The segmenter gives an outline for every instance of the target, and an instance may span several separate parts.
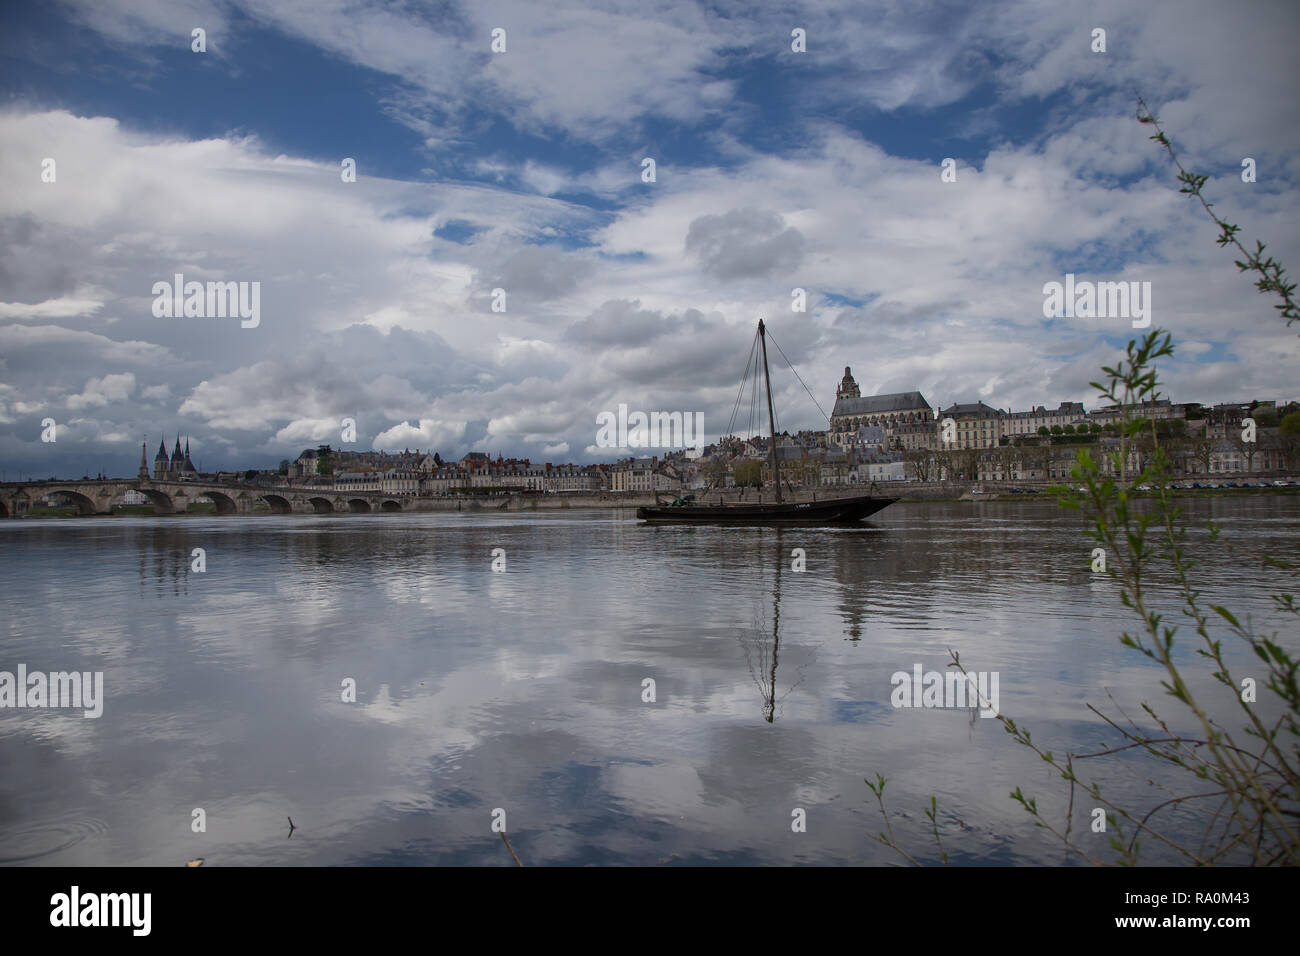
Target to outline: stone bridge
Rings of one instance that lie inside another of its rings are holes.
[[[319,489],[143,479],[13,482],[0,484],[0,518],[15,518],[27,516],[40,500],[51,494],[64,494],[84,515],[111,514],[112,504],[128,491],[136,491],[146,496],[157,514],[184,513],[192,502],[201,497],[211,498],[219,514],[252,514],[261,502],[274,513],[339,513],[400,512],[414,510],[417,499],[374,492],[340,492]]]

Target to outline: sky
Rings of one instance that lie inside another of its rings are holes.
[[[780,429],[823,428],[846,365],[865,395],[919,389],[934,407],[979,400],[1006,410],[1098,399],[1090,384],[1139,332],[1126,317],[1045,317],[1046,282],[1150,282],[1151,325],[1171,332],[1177,351],[1159,370],[1174,402],[1300,399],[1300,340],[1220,246],[1204,209],[1178,191],[1175,168],[1134,114],[1140,92],[1221,215],[1293,269],[1300,269],[1299,5],[1288,2],[826,2],[641,0],[570,3],[295,0],[59,0],[3,7],[0,22],[0,478],[135,474],[142,444],[186,435],[201,470],[271,467],[321,443],[355,450],[421,448],[455,459],[472,450],[558,463],[612,461],[628,452],[597,446],[597,415],[617,409],[701,413],[709,440],[726,431],[758,317],[811,389],[815,404],[776,352],[771,376]],[[258,318],[158,315],[156,282],[258,282]],[[356,420],[356,441],[341,442],[343,418]],[[1255,160],[1255,182],[1242,182],[1243,159]]]

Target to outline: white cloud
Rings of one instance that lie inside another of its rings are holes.
[[[458,444],[465,434],[466,422],[440,421],[429,419],[420,419],[417,425],[412,425],[406,420],[378,434],[371,445],[374,450],[394,451],[407,448],[439,449]]]
[[[87,381],[81,393],[67,397],[67,405],[69,409],[77,410],[93,406],[101,406],[127,399],[135,391],[136,382],[134,374],[129,373],[111,374]]]
[[[70,318],[92,315],[103,307],[103,301],[84,298],[61,297],[33,304],[0,302],[0,319],[24,319],[28,318],[47,319]]]

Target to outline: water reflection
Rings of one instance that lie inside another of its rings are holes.
[[[775,532],[775,558],[773,568],[771,627],[765,628],[760,626],[752,627],[742,633],[740,638],[751,676],[763,697],[763,718],[769,723],[774,722],[777,702],[776,685],[780,648],[780,606],[782,570],[786,559],[783,544],[783,529],[777,528]]]
[[[191,551],[186,548],[186,537],[183,531],[172,526],[138,529],[133,536],[137,558],[139,593],[141,597],[163,598],[167,593],[174,597],[189,594],[189,576],[192,565]]]
[[[1110,583],[1091,576],[1077,517],[1048,504],[895,506],[858,529],[642,528],[629,513],[132,519],[0,524],[0,663],[105,671],[106,709],[98,721],[51,713],[0,711],[0,845],[4,862],[172,865],[203,855],[213,864],[514,863],[489,824],[494,807],[508,809],[511,843],[525,863],[886,863],[891,855],[871,839],[880,822],[861,778],[876,769],[890,777],[900,810],[927,806],[930,793],[978,828],[969,862],[1057,862],[1057,855],[1015,829],[1004,795],[1039,771],[991,721],[952,711],[892,709],[890,673],[914,665],[943,670],[950,646],[973,668],[1002,672],[1002,706],[1062,750],[1098,735],[1084,702],[1142,701],[1159,682],[1114,639],[1127,622]],[[1210,502],[1229,535],[1276,554],[1295,552],[1300,533],[1296,502]],[[1268,627],[1266,597],[1253,604],[1261,569],[1202,552],[1206,599],[1227,601]],[[192,834],[189,813],[197,805],[209,810],[209,833]],[[809,809],[809,831],[791,835],[790,809]],[[657,679],[658,702],[642,701],[643,678]],[[339,699],[342,679],[356,680],[356,703]],[[206,549],[206,572],[191,569],[193,548]],[[505,550],[506,571],[492,571],[493,549]],[[793,550],[804,549],[806,571],[792,569]]]

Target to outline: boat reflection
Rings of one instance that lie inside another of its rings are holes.
[[[777,698],[777,673],[780,651],[780,607],[782,574],[787,556],[783,529],[774,529],[776,551],[771,595],[772,599],[771,627],[757,621],[741,633],[739,638],[751,676],[762,697],[762,711],[765,722],[774,723],[778,704],[803,681],[802,668],[798,669],[799,677]]]

